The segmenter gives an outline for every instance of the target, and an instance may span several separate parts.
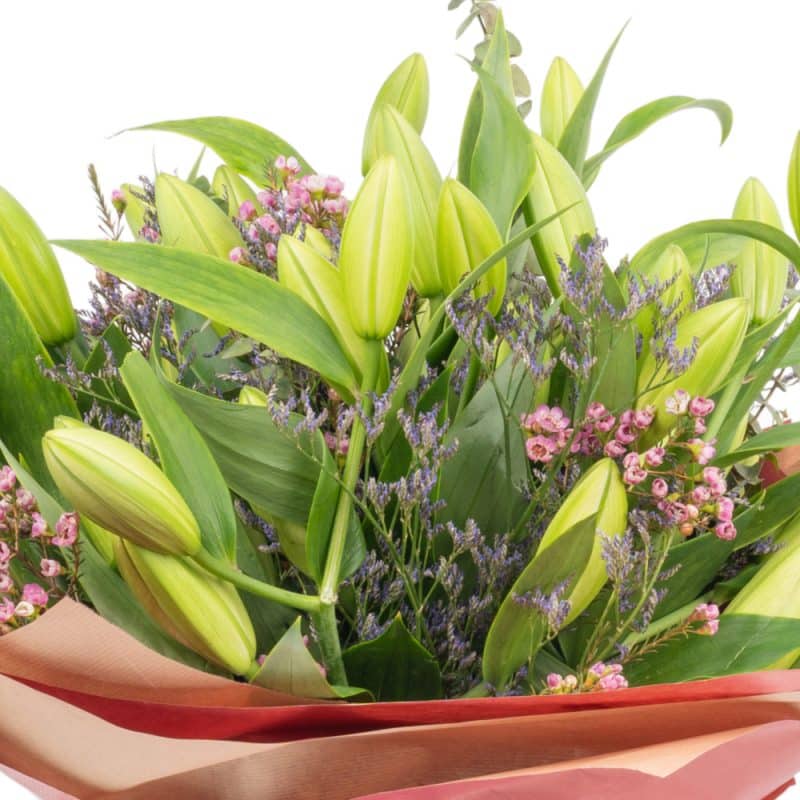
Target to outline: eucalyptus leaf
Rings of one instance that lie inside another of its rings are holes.
[[[398,615],[384,632],[375,639],[357,644],[344,652],[343,657],[349,681],[368,689],[378,701],[402,701],[438,699],[442,697],[442,686],[440,670],[436,659],[412,636]]]
[[[356,380],[351,367],[336,337],[322,318],[300,298],[277,282],[242,266],[211,256],[151,244],[88,240],[58,242],[59,246],[81,256],[94,265],[174,302],[185,305],[205,316],[254,338],[286,357],[310,367],[347,392],[355,388]]]
[[[291,145],[275,134],[255,124],[246,121],[224,116],[211,116],[179,120],[163,121],[127,129],[132,131],[151,130],[171,132],[192,138],[211,148],[229,165],[243,175],[260,184],[264,183],[268,168],[278,155],[296,157],[304,172],[313,173],[313,169]]]

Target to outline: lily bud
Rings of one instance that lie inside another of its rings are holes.
[[[277,265],[279,282],[298,295],[324,319],[341,344],[351,364],[358,375],[366,357],[366,342],[354,332],[348,311],[342,284],[342,277],[338,268],[319,254],[313,247],[293,237],[284,236],[279,240]]]
[[[395,107],[417,132],[422,132],[427,114],[429,97],[429,82],[426,64],[422,54],[413,54],[404,60],[389,76],[379,90],[367,121],[362,154],[362,174],[366,175],[374,164],[375,156],[370,150],[373,141],[372,128],[377,109],[387,104]]]
[[[597,534],[589,560],[569,595],[570,610],[564,624],[568,623],[582,613],[600,591],[607,579],[606,567],[601,554],[602,543],[599,533],[608,536],[621,536],[626,529],[628,509],[627,494],[616,463],[610,458],[603,458],[592,466],[574,486],[551,521],[540,543],[536,559],[561,536],[581,521],[597,513],[595,528]]]
[[[53,250],[34,220],[16,199],[4,189],[0,187],[0,274],[9,286],[42,342],[49,345],[55,345],[72,339],[77,331],[76,319],[64,278]]]
[[[84,517],[80,519],[80,525],[82,532],[86,534],[98,552],[106,563],[112,567],[116,566],[116,557],[114,553],[114,543],[119,541],[119,537],[102,527],[97,525],[87,518]]]
[[[145,226],[145,213],[148,206],[133,192],[140,191],[128,184],[123,184],[119,187],[124,196],[125,204],[124,217],[132,236],[138,241],[144,241],[141,231]]]
[[[161,230],[163,244],[195,252],[216,256],[227,260],[232,249],[242,244],[241,236],[229,218],[212,200],[197,188],[178,178],[161,172],[155,182],[156,209]]]
[[[318,229],[308,224],[297,228],[294,234],[295,238],[300,238],[301,229],[303,234],[303,241],[330,262],[334,255],[333,247],[327,237]]]
[[[115,436],[86,426],[82,427],[52,429],[44,435],[42,443],[47,466],[59,490],[79,513],[98,525],[141,546],[160,552],[190,555],[195,553],[202,547],[198,524],[179,492],[155,464],[131,444]]]
[[[353,202],[342,232],[339,262],[349,316],[356,334],[366,339],[383,340],[391,331],[397,322],[408,286],[413,256],[413,224],[407,184],[397,160],[390,156],[384,156],[377,161],[366,177]]]
[[[696,338],[698,345],[696,355],[686,371],[671,381],[664,365],[657,367],[653,352],[646,354],[640,366],[637,384],[637,410],[649,405],[656,407],[654,423],[644,436],[643,443],[650,444],[664,436],[676,423],[676,417],[666,410],[664,401],[679,388],[693,396],[710,397],[722,385],[735,361],[745,336],[750,312],[750,302],[743,298],[733,298],[715,303],[685,316],[677,325],[676,347],[681,349],[690,347]]]
[[[732,295],[748,298],[751,302],[753,324],[760,325],[769,322],[780,310],[786,287],[788,274],[788,262],[786,258],[764,243],[747,240],[735,261],[736,266],[730,281]],[[782,229],[780,216],[773,200],[761,182],[755,178],[749,178],[738,195],[733,214],[733,219],[758,221]]]
[[[683,250],[675,244],[671,244],[663,252],[646,276],[649,282],[656,280],[660,283],[673,282],[659,297],[660,304],[664,307],[670,308],[676,303],[676,313],[682,313],[690,307],[694,299],[691,266]],[[650,342],[652,338],[659,313],[658,307],[654,303],[640,310],[633,322],[641,333],[645,350],[649,350]]]
[[[532,242],[537,260],[550,289],[556,297],[561,295],[560,280],[561,268],[556,257],[561,257],[566,264],[570,262],[575,241],[584,235],[594,236],[596,229],[593,214],[580,179],[558,150],[543,137],[532,133],[536,155],[536,165],[532,186],[523,206],[529,224],[542,220],[569,206],[573,206],[534,235]]]
[[[207,573],[189,559],[152,552],[128,542],[118,541],[114,548],[119,570],[131,590],[153,620],[166,632],[178,641],[210,661],[238,675],[245,675],[251,670],[256,654],[256,639],[252,624],[237,592],[231,584],[221,581]]]
[[[793,148],[790,159],[788,179],[788,195],[790,216],[797,238],[800,239],[800,132],[798,132]]]
[[[257,200],[256,192],[250,186],[237,172],[227,165],[221,165],[215,171],[212,182],[212,189],[218,197],[227,199],[228,205],[228,217],[236,217],[243,202],[249,201],[255,204]]]
[[[578,76],[568,62],[559,56],[553,60],[543,85],[540,112],[540,124],[542,136],[553,145],[557,146],[564,131],[584,92],[584,88]]]
[[[418,293],[425,298],[442,294],[442,283],[436,261],[435,224],[437,205],[442,179],[432,157],[415,129],[393,106],[385,105],[376,111],[370,133],[370,167],[379,157],[387,155],[395,157],[407,180],[414,224],[414,259],[411,270],[411,282]]]
[[[768,556],[750,581],[741,589],[728,606],[722,617],[723,621],[738,614],[800,619],[800,518],[795,517],[777,541],[782,547]],[[765,669],[789,669],[800,657],[800,647],[784,656]]]
[[[450,293],[467,274],[471,272],[503,245],[502,238],[490,213],[476,196],[466,186],[449,177],[443,183],[438,205],[436,238],[438,259],[445,292]],[[480,280],[475,288],[476,296],[482,296],[494,292],[487,309],[493,314],[497,314],[502,304],[506,286],[507,263],[505,258],[492,267]]]

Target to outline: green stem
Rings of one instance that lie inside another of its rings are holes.
[[[302,594],[277,587],[263,582],[246,575],[233,567],[224,560],[217,558],[206,551],[202,549],[192,557],[196,562],[212,574],[251,594],[300,610],[313,613],[320,609],[320,597]]]
[[[348,682],[342,656],[336,617],[336,606],[332,603],[323,603],[320,610],[312,616],[320,650],[327,673],[327,680],[334,685],[347,686]]]

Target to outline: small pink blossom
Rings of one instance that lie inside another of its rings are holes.
[[[647,471],[638,466],[634,466],[624,470],[623,477],[624,482],[632,485],[636,485],[641,483],[647,479],[648,475]]]
[[[302,177],[299,184],[313,197],[320,200],[325,192],[326,184],[325,176],[314,174]]]
[[[250,200],[245,200],[240,204],[238,211],[238,219],[241,221],[250,221],[257,217],[258,213],[254,203]]]
[[[0,572],[0,593],[7,593],[12,588],[14,584],[12,579],[9,573],[5,572]]]
[[[731,522],[733,518],[734,504],[732,499],[728,497],[721,497],[718,501],[716,511],[716,516],[719,522]]]
[[[548,688],[554,689],[561,685],[562,678],[559,674],[551,673],[547,675],[546,681]]]
[[[330,197],[336,197],[340,195],[344,188],[344,184],[338,177],[332,176],[327,176],[325,180],[325,185],[324,190],[326,195]]]
[[[542,435],[537,435],[527,439],[526,444],[526,452],[529,459],[543,463],[547,463],[551,461],[554,453],[558,451],[557,444],[551,439]]]
[[[634,414],[633,422],[634,426],[640,430],[646,430],[652,423],[655,416],[655,409],[652,405],[637,411]]]
[[[265,208],[271,208],[273,209],[277,207],[278,201],[274,192],[263,190],[258,192],[257,197],[258,202]]]
[[[689,401],[688,410],[690,415],[694,417],[701,418],[705,417],[712,413],[715,407],[714,400],[700,396],[696,396]]]
[[[23,586],[22,597],[23,600],[29,602],[34,606],[43,607],[47,605],[49,598],[47,591],[38,584],[32,583],[28,583]]]
[[[116,188],[111,191],[111,201],[112,205],[119,214],[123,213],[127,205],[127,203],[124,192],[120,188]]]
[[[596,429],[601,432],[606,433],[610,432],[616,426],[616,416],[610,414],[597,421],[595,424]]]
[[[160,236],[159,232],[151,226],[144,225],[139,232],[140,237],[146,241],[151,243],[155,243],[159,241]]]
[[[596,421],[604,418],[608,413],[604,405],[598,401],[594,401],[588,405],[586,412],[588,418]]]
[[[632,408],[623,412],[620,416],[620,425],[634,426],[635,422],[635,412]]]
[[[10,492],[16,484],[16,476],[13,470],[9,466],[5,465],[0,470],[0,492]]]
[[[286,159],[286,169],[293,174],[297,175],[300,171],[300,166],[298,160],[293,156],[291,156]]]
[[[622,674],[611,674],[600,679],[598,683],[598,688],[603,691],[611,691],[628,688],[628,681]]]
[[[31,516],[32,517],[31,536],[33,538],[37,538],[43,536],[47,531],[47,524],[44,518],[37,512],[33,512]]]
[[[624,444],[630,444],[634,442],[638,436],[638,432],[631,425],[621,424],[615,433],[616,440]]]
[[[714,620],[710,620],[702,625],[702,626],[694,632],[701,635],[706,635],[711,636],[715,635],[718,631],[719,627],[719,620],[715,619]]]
[[[3,598],[0,602],[0,624],[6,623],[14,617],[16,609],[15,608],[15,604],[7,598]]]
[[[280,227],[277,221],[269,214],[265,214],[255,219],[255,224],[263,230],[269,235],[276,236],[280,234]]]
[[[665,448],[655,446],[657,447],[652,447],[645,452],[644,456],[646,464],[651,467],[658,467],[662,465],[666,454]]]
[[[718,619],[720,611],[717,605],[712,603],[711,604],[703,603],[697,606],[689,617],[689,621],[706,621]]]
[[[229,261],[236,263],[242,263],[247,261],[247,251],[243,247],[239,246],[231,249],[229,253]]]
[[[535,409],[534,412],[526,417],[526,427],[533,431],[549,433],[558,433],[565,430],[569,427],[569,418],[566,416],[561,408],[556,406],[552,407],[542,404]]]
[[[716,450],[712,443],[706,442],[701,439],[695,438],[688,441],[688,445],[697,463],[701,465],[706,465],[716,456]]]
[[[35,613],[35,609],[33,605],[30,601],[22,600],[15,605],[14,612],[15,615],[21,618],[25,618],[33,616]]]
[[[691,493],[691,497],[694,503],[698,505],[703,505],[711,499],[711,491],[705,486],[700,486],[694,487],[694,489]]]
[[[669,492],[669,487],[666,481],[661,478],[656,478],[651,485],[651,494],[657,498],[665,498]]]
[[[604,448],[604,451],[606,455],[612,458],[616,458],[624,456],[627,451],[624,445],[617,441],[613,440],[607,443]]]
[[[52,539],[52,543],[57,546],[66,547],[71,547],[76,541],[78,534],[78,515],[74,512],[62,513],[56,524],[55,530],[56,534]]]
[[[727,541],[732,541],[736,536],[737,532],[733,522],[719,522],[715,527],[714,531],[716,536],[721,539]]]
[[[336,216],[344,216],[347,212],[349,208],[349,201],[343,197],[325,199],[322,204],[324,210],[329,214]]]
[[[686,413],[690,399],[689,393],[681,389],[677,389],[665,402],[665,407],[668,413],[678,416]]]
[[[43,558],[40,562],[40,571],[43,577],[55,577],[62,573],[62,568],[58,561],[51,559]]]
[[[277,254],[277,247],[274,243],[270,242],[266,246],[265,250],[268,259],[275,261]]]
[[[261,232],[258,226],[252,223],[248,228],[246,234],[248,239],[253,242],[257,242],[260,240]]]
[[[707,431],[707,426],[703,418],[696,418],[694,421],[694,433],[699,436],[704,435]]]
[[[639,454],[633,452],[629,452],[623,459],[623,467],[627,468],[636,467],[640,467],[640,459]]]
[[[34,511],[36,507],[36,501],[34,496],[28,489],[17,489],[16,496],[17,504],[26,512],[30,513]]]

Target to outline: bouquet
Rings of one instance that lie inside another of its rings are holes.
[[[492,3],[473,2],[463,29],[477,20],[483,34],[471,65],[475,80],[459,146],[457,177],[443,177],[423,142],[429,87],[423,57],[412,54],[382,84],[367,118],[363,142],[363,182],[351,198],[338,178],[317,170],[277,134],[240,119],[208,117],[143,125],[197,139],[204,147],[186,178],[164,172],[119,186],[107,200],[91,167],[104,240],[54,242],[96,267],[89,309],[74,314],[51,244],[9,192],[0,193],[0,293],[4,370],[0,378],[0,630],[14,639],[64,597],[79,601],[162,656],[229,680],[314,701],[418,701],[522,695],[580,695],[792,667],[800,657],[798,474],[762,481],[764,464],[800,440],[800,428],[775,407],[776,394],[791,385],[800,323],[795,312],[799,242],[783,230],[774,200],[756,178],[744,183],[730,219],[696,221],[652,239],[619,265],[610,265],[587,192],[610,156],[668,114],[699,107],[716,114],[725,140],[733,120],[725,102],[681,96],[660,98],[625,115],[597,154],[587,153],[593,113],[618,36],[585,87],[565,59],[556,59],[544,80],[539,124],[529,125],[529,81],[514,60],[521,47]],[[800,137],[790,158],[788,189],[794,233],[800,237]],[[202,173],[206,147],[221,159],[210,178]]]

